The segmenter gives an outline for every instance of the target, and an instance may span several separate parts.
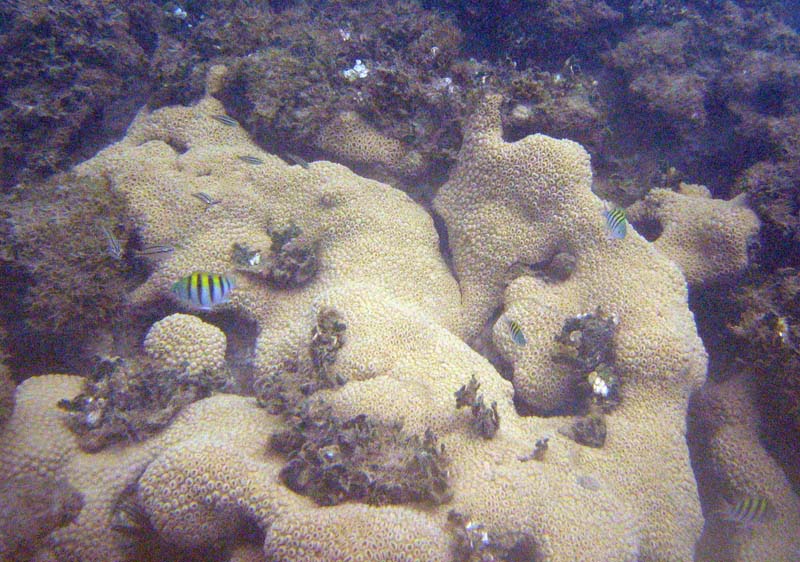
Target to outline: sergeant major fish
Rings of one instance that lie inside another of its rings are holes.
[[[603,214],[609,234],[612,239],[621,239],[625,238],[627,229],[627,219],[625,210],[621,208],[613,208],[611,209],[605,208]]]
[[[201,310],[211,310],[216,306],[228,302],[230,298],[230,294],[235,287],[235,280],[232,276],[203,272],[195,272],[175,282],[171,289],[173,294],[182,302],[194,308]]]

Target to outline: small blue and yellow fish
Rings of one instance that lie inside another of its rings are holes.
[[[525,336],[519,323],[515,320],[507,319],[510,335],[513,342],[518,345],[522,346],[526,345],[527,341]]]
[[[626,213],[623,208],[616,208],[610,209],[606,208],[603,212],[606,221],[606,225],[609,232],[609,236],[614,239],[621,239],[625,238],[627,229],[627,222]]]
[[[235,279],[231,276],[202,272],[195,272],[176,282],[172,287],[172,292],[182,302],[200,310],[209,310],[218,305],[228,302],[231,292],[235,287]]]
[[[724,508],[717,512],[720,519],[740,525],[745,526],[751,526],[759,524],[765,521],[769,515],[771,510],[769,502],[766,498],[755,496],[745,496],[734,504],[726,504]]]

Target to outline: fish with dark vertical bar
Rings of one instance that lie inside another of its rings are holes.
[[[627,230],[627,219],[625,210],[621,208],[606,209],[602,212],[606,221],[606,225],[609,235],[613,239],[621,239],[625,238]]]
[[[172,293],[182,302],[194,308],[201,310],[211,310],[216,306],[226,303],[230,298],[230,294],[235,287],[235,280],[232,276],[203,272],[195,272],[172,284]]]
[[[507,323],[509,328],[510,335],[513,342],[518,345],[522,346],[526,345],[527,341],[525,336],[519,323],[515,320],[507,319]]]
[[[740,499],[734,504],[726,504],[724,508],[718,512],[720,519],[746,527],[760,524],[767,520],[771,513],[770,503],[766,498],[757,496],[745,496]]]

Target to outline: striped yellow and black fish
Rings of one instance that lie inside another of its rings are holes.
[[[176,282],[172,287],[172,291],[181,302],[201,310],[208,310],[229,300],[231,291],[235,288],[235,279],[229,276],[202,272],[195,272]]]
[[[766,498],[755,496],[745,496],[734,504],[727,504],[722,510],[718,512],[721,519],[744,526],[750,526],[759,524],[765,521],[768,517],[771,511],[770,504]]]
[[[605,209],[603,212],[610,237],[616,239],[621,239],[626,236],[627,226],[627,221],[625,209],[620,208],[614,208],[612,209]]]
[[[510,335],[513,342],[518,345],[522,346],[526,345],[527,341],[525,336],[519,323],[515,320],[507,319],[507,323],[509,328]]]

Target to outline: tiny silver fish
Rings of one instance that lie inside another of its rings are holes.
[[[200,200],[208,206],[212,206],[220,203],[220,200],[216,200],[207,194],[203,192],[196,192],[191,195]]]
[[[103,225],[100,225],[100,227],[107,239],[108,247],[108,252],[111,257],[117,260],[121,259],[123,255],[122,249],[120,243],[110,230]]]
[[[215,114],[210,117],[227,126],[237,126],[239,125],[238,121],[231,117],[227,115],[223,114]]]
[[[249,164],[254,165],[263,165],[264,161],[256,156],[248,155],[240,155],[238,158],[242,161]]]
[[[155,255],[169,253],[173,252],[174,250],[173,246],[163,245],[151,245],[138,250],[134,250],[135,254],[142,256]]]
[[[286,153],[286,157],[296,164],[300,166],[305,169],[309,169],[309,163],[302,158],[294,154],[290,153]]]

